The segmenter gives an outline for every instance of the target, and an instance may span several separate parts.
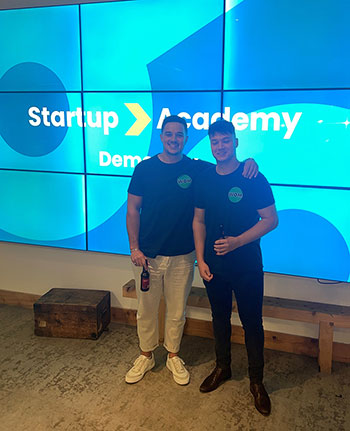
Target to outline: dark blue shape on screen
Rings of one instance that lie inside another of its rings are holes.
[[[304,210],[291,209],[279,211],[279,227],[261,240],[264,262],[264,271],[272,272],[332,280],[348,281],[350,272],[350,254],[349,249],[341,233],[329,221],[314,213]]]
[[[223,18],[220,16],[148,64],[148,70],[150,78],[152,90],[221,90],[221,82]]]
[[[88,251],[96,251],[120,254],[130,254],[128,243],[129,245],[126,227],[126,215],[127,205],[125,202],[120,209],[112,216],[103,223],[97,227],[88,232]]]
[[[21,154],[34,157],[42,156],[48,154],[57,148],[63,140],[67,132],[67,125],[57,127],[44,125],[42,117],[40,113],[44,107],[51,113],[55,111],[61,111],[65,112],[69,110],[69,103],[66,93],[0,93],[0,134],[5,141],[12,149]],[[64,86],[55,73],[46,67],[35,63],[23,63],[13,67],[6,72],[0,80],[0,89],[6,89],[9,85],[17,79],[28,80],[25,85],[31,88],[36,88],[38,79],[44,87],[49,89],[54,88],[57,90],[64,91]],[[30,116],[28,110],[32,107],[38,107],[41,124],[37,126],[33,126],[28,122],[35,120]],[[55,117],[56,121],[59,121],[59,117]],[[51,117],[47,120],[51,123]]]
[[[39,63],[27,62],[17,64],[9,69],[0,79],[0,91],[6,91],[20,88],[23,91],[65,91],[65,88],[63,84],[56,74],[50,69]]]

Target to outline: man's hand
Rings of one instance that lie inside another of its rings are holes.
[[[134,265],[138,266],[142,266],[147,270],[148,268],[147,261],[145,256],[142,251],[137,249],[138,250],[135,250],[131,251],[131,260]]]
[[[242,174],[245,178],[251,179],[257,177],[259,170],[258,164],[256,163],[254,159],[250,158],[248,158],[248,159],[244,161],[244,166]]]
[[[236,249],[241,246],[239,239],[236,237],[230,236],[225,237],[225,238],[215,241],[214,246],[214,250],[216,253],[216,255],[222,256]]]
[[[199,263],[197,262],[201,278],[208,282],[213,278],[213,274],[211,274],[209,267],[205,262]]]

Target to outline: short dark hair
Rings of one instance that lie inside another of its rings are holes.
[[[161,132],[163,132],[165,125],[168,123],[176,122],[182,124],[184,127],[186,135],[187,133],[187,124],[185,120],[177,115],[173,115],[166,117],[163,121],[161,129]]]
[[[235,138],[235,129],[232,123],[226,120],[220,118],[209,126],[208,133],[209,137],[213,137],[216,133],[227,134],[232,134]]]

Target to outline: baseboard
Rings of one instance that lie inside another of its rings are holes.
[[[265,348],[284,352],[304,355],[317,358],[318,354],[318,340],[313,338],[297,335],[287,334],[265,330]],[[34,303],[41,296],[33,294],[0,290],[0,304],[12,305],[27,308],[32,308]],[[213,334],[211,321],[187,318],[184,330],[184,334],[208,338],[213,338]],[[111,307],[111,320],[115,322],[136,326],[136,310]],[[333,354],[332,359],[339,362],[350,363],[350,344],[333,342]],[[244,333],[242,327],[233,324],[232,329],[232,335],[231,339],[233,343],[244,344]]]
[[[39,299],[41,295],[37,295],[33,294],[18,292],[4,290],[0,290],[0,304],[3,304],[15,306],[19,306],[25,308],[33,308],[33,304]]]

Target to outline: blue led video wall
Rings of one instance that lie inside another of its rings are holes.
[[[135,0],[128,1],[0,11],[0,240],[5,241],[123,254],[128,254],[129,250],[125,224],[127,189],[134,168],[140,161],[161,151],[160,126],[166,115],[178,114],[187,120],[189,139],[184,152],[189,156],[213,161],[206,132],[210,124],[221,116],[234,123],[239,141],[238,156],[240,160],[253,156],[273,187],[280,221],[278,228],[262,239],[265,271],[350,282],[350,176],[348,166],[350,155],[350,69],[348,20],[350,4],[347,0],[308,2],[301,0],[203,0],[200,4],[195,0]]]

